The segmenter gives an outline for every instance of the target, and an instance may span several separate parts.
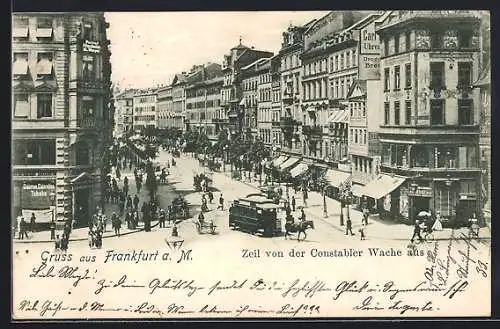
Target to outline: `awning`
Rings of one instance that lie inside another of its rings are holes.
[[[362,188],[362,194],[373,198],[377,200],[385,196],[393,191],[401,185],[406,179],[405,177],[386,175],[388,174],[381,174],[375,179],[370,182]]]
[[[245,105],[245,101],[246,99],[247,98],[243,97],[240,102],[239,105],[241,106]]]
[[[290,158],[281,164],[279,166],[281,170],[285,170],[289,168],[294,165],[300,161],[300,159],[295,157],[290,157]]]
[[[282,156],[280,156],[272,161],[273,166],[278,166],[287,160],[288,157],[286,156],[280,155]]]
[[[15,27],[17,28],[13,28],[13,31],[12,36],[16,38],[27,38],[28,36],[28,27]]]
[[[91,177],[85,172],[83,172],[76,177],[70,180],[70,183],[73,184],[78,183],[85,180],[86,179],[91,179]]]
[[[362,194],[362,189],[365,187],[362,185],[352,185],[351,187],[351,191],[354,196],[358,197],[362,197],[363,193]]]
[[[312,106],[310,106],[305,110],[308,112],[315,112],[316,110],[316,108]]]
[[[337,188],[344,182],[349,179],[350,175],[350,173],[340,171],[331,169],[328,169],[326,173],[326,178],[330,185]]]
[[[36,36],[40,38],[48,38],[52,37],[53,28],[37,28],[36,32]]]
[[[291,177],[295,178],[305,173],[308,169],[308,165],[304,163],[299,163],[296,167],[292,168],[290,172]]]
[[[27,75],[28,73],[28,63],[27,58],[25,59],[23,59],[19,58],[21,59],[16,59],[13,63],[12,68],[14,76],[15,75]]]
[[[347,123],[349,119],[349,114],[347,110],[336,110],[329,118],[329,123]]]

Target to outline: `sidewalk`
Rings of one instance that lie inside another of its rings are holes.
[[[28,239],[18,239],[17,232],[14,240],[13,238],[14,243],[49,243],[55,241],[50,239],[50,231],[42,231],[38,232],[28,232]],[[119,213],[118,204],[110,203],[106,203],[104,209],[105,207],[104,213],[107,218],[107,231],[103,233],[103,238],[115,237],[114,229],[111,226],[111,219],[113,212]],[[129,195],[133,196],[137,193],[133,171],[128,169],[128,167],[121,172],[121,177],[120,181],[117,181],[120,188],[123,189],[123,180],[126,175],[128,177],[129,185]],[[76,228],[71,231],[69,242],[88,240],[88,227],[83,227],[81,228]],[[127,235],[139,232],[144,231],[144,223],[139,221],[137,229],[131,230],[127,228],[122,217],[122,227],[120,231],[121,235]],[[148,193],[144,185],[139,194],[140,204],[141,206],[143,201],[148,199]],[[152,221],[151,226],[152,228],[158,225],[158,221]],[[62,235],[62,230],[56,230],[56,235]],[[115,178],[115,171],[113,167],[112,173]],[[161,197],[160,199],[160,206],[161,204]]]
[[[309,192],[309,197],[307,201],[307,206],[304,206],[301,193],[295,193],[293,188],[289,188],[289,197],[295,196],[296,202],[296,208],[304,207],[304,213],[316,220],[321,220],[329,226],[337,231],[345,233],[345,226],[340,225],[340,203],[339,201],[326,197],[327,213],[327,217],[324,216],[323,201],[323,197],[321,193],[317,192]],[[378,214],[372,214],[369,218],[365,233],[368,237],[383,240],[394,240],[409,241],[413,233],[413,226],[395,222],[385,221],[379,218]],[[445,228],[441,231],[433,231],[434,240],[447,240],[451,237],[458,238],[463,234],[467,237],[469,232],[468,228],[462,228],[453,230],[449,228]],[[350,207],[349,212],[350,218],[352,222],[352,231],[356,234],[362,223],[362,211]],[[252,181],[248,182],[248,172],[240,181],[238,181],[254,188],[257,192],[259,189],[259,180],[252,177]],[[479,239],[491,239],[490,230],[486,227],[480,229],[479,235]],[[219,172],[231,179],[231,171]],[[344,209],[344,223],[347,218],[347,209]],[[284,193],[283,197],[286,198],[285,186],[282,186]],[[262,182],[265,182],[265,175],[263,175]],[[279,186],[276,182],[274,186]]]

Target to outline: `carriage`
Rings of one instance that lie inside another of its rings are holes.
[[[195,224],[198,234],[205,234],[203,233],[215,234],[216,232],[216,227],[218,227],[214,224],[213,220],[197,220],[199,221],[195,221]]]
[[[171,206],[170,219],[174,220],[177,219],[185,219],[189,217],[189,205],[187,201],[183,198],[180,196],[178,197],[172,201]]]

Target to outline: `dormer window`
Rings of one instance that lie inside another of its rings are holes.
[[[50,18],[38,18],[37,21],[37,26],[36,35],[37,39],[42,40],[51,40],[53,37],[53,20]]]
[[[51,53],[38,53],[38,59],[37,63],[36,68],[37,79],[44,79],[52,77],[53,71],[53,54]]]
[[[28,74],[28,53],[17,53],[15,54],[14,54],[12,71],[13,69],[13,75],[15,79],[26,77]]]

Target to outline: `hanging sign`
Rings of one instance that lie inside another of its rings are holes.
[[[83,45],[83,51],[85,52],[96,53],[100,53],[101,48],[99,42],[97,41],[84,40]]]

